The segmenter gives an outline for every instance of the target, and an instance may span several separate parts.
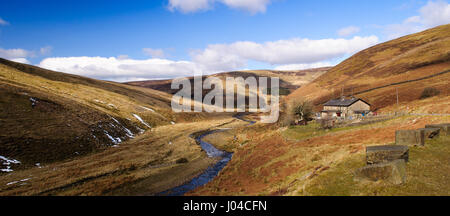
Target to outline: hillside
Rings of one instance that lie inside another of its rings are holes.
[[[283,128],[258,124],[248,128],[242,128],[209,136],[205,140],[217,146],[234,152],[233,158],[230,162],[213,181],[190,192],[186,195],[217,196],[231,196],[235,195],[250,196],[295,196],[310,195],[333,196],[352,195],[356,196],[363,195],[448,195],[450,175],[446,174],[450,171],[449,158],[448,136],[442,136],[438,139],[432,140],[427,140],[425,146],[419,147],[410,147],[410,160],[408,164],[408,179],[406,184],[398,185],[387,184],[383,181],[371,182],[353,182],[353,174],[354,170],[363,166],[365,161],[365,146],[386,145],[395,143],[395,130],[406,130],[422,128],[427,124],[438,124],[450,121],[450,116],[437,116],[429,115],[425,116],[409,115],[395,118],[385,121],[369,124],[322,130],[317,123],[312,123],[306,126],[295,126]]]
[[[307,84],[328,71],[331,67],[323,67],[325,68],[320,68],[304,70],[290,71],[259,70],[239,71],[219,73],[213,75],[203,76],[203,80],[209,77],[218,77],[225,81],[225,77],[241,77],[246,78],[250,76],[259,77],[280,77],[280,85],[281,89],[280,93],[288,94],[296,89],[301,86]],[[146,81],[141,81],[129,82],[125,84],[149,88],[173,94],[177,92],[178,90],[171,89],[171,84],[172,80],[150,80]],[[189,77],[189,78],[193,84],[193,77]]]
[[[343,88],[345,95],[355,94],[372,104],[372,110],[389,107],[396,103],[396,88],[398,88],[400,103],[405,104],[418,100],[425,87],[431,87],[440,90],[440,97],[448,97],[450,92],[448,85],[450,78],[450,73],[444,72],[450,69],[450,24],[448,24],[386,42],[369,48],[358,53],[336,66],[309,84],[298,89],[289,96],[289,100],[301,98],[312,100],[318,109],[328,100],[340,96]],[[438,112],[441,110],[430,108],[429,112]],[[431,75],[442,73],[436,76]]]
[[[56,72],[28,65],[0,59],[0,132],[0,163],[0,168],[6,172],[13,170],[66,159],[97,151],[113,146],[117,146],[145,131],[159,125],[168,125],[179,120],[172,112],[170,106],[170,95],[158,91],[105,81],[101,81],[64,73]],[[11,161],[21,161],[15,164]]]
[[[318,111],[328,99],[339,97],[343,87],[345,95],[354,95],[362,98],[372,104],[372,109],[382,112],[407,111],[402,115],[391,115],[383,120],[323,130],[319,123],[314,121],[307,125],[285,127],[257,124],[248,128],[243,128],[212,135],[204,139],[223,149],[234,152],[232,161],[222,170],[220,175],[211,182],[188,193],[188,195],[292,195],[448,195],[449,182],[448,167],[448,136],[443,136],[438,139],[427,140],[425,146],[411,147],[407,183],[400,185],[391,185],[383,181],[371,182],[357,182],[353,180],[354,170],[364,164],[366,146],[394,144],[396,131],[423,128],[426,124],[445,123],[450,122],[450,98],[449,94],[450,70],[450,25],[444,25],[377,45],[357,53],[310,83],[301,87],[285,98],[287,102],[306,98],[313,102]],[[420,99],[424,88],[434,88],[440,91],[439,95]],[[398,89],[400,104],[396,106],[396,89]]]

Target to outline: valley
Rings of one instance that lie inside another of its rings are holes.
[[[450,123],[450,23],[379,44],[361,51],[333,67],[291,71],[257,70],[226,72],[202,77],[280,77],[281,119],[288,115],[288,103],[300,101],[311,102],[314,113],[321,111],[325,102],[342,96],[362,98],[370,103],[373,116],[363,116],[351,123],[323,129],[318,118],[304,125],[263,124],[259,122],[261,113],[234,113],[174,112],[171,107],[171,97],[177,91],[170,88],[172,80],[153,80],[122,83],[98,80],[45,69],[0,58],[0,195],[63,195],[113,196],[118,195],[182,195],[205,196],[239,195],[272,196],[346,195],[448,195],[450,177],[448,136],[442,136],[426,142],[425,146],[411,147],[412,160],[408,165],[408,181],[402,185],[392,185],[382,181],[373,183],[354,181],[353,170],[363,165],[366,146],[394,144],[396,130],[410,130],[422,128],[427,124]],[[427,88],[433,90],[431,94],[425,94]],[[247,96],[248,92],[238,92]]]

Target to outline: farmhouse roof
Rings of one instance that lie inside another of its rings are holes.
[[[369,105],[371,105],[370,104],[363,100],[359,98],[346,98],[342,99],[333,99],[325,103],[324,106],[333,106],[346,107],[350,106],[360,100],[365,103]]]

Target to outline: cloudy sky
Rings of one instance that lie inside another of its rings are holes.
[[[4,2],[0,8],[0,57],[59,71],[101,79],[117,81],[170,78],[245,69],[266,69],[289,70],[334,65],[355,53],[378,43],[439,25],[450,23],[450,4],[444,0],[406,0],[402,1],[380,0],[318,0],[305,1],[291,0],[194,0],[110,1],[97,0],[58,1],[28,1],[17,0]]]

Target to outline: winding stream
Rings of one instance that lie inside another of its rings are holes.
[[[182,196],[187,192],[193,190],[198,187],[204,185],[210,181],[217,176],[220,171],[224,168],[231,159],[233,155],[233,153],[228,152],[220,150],[216,148],[211,144],[202,140],[205,136],[219,132],[225,131],[230,129],[219,129],[206,132],[197,137],[196,140],[200,145],[203,150],[207,153],[208,157],[213,158],[217,157],[221,159],[215,164],[207,168],[203,173],[184,184],[157,194],[159,196]],[[246,120],[241,117],[244,115],[237,115],[233,117],[249,123],[248,127],[249,126],[255,123],[254,121]]]

